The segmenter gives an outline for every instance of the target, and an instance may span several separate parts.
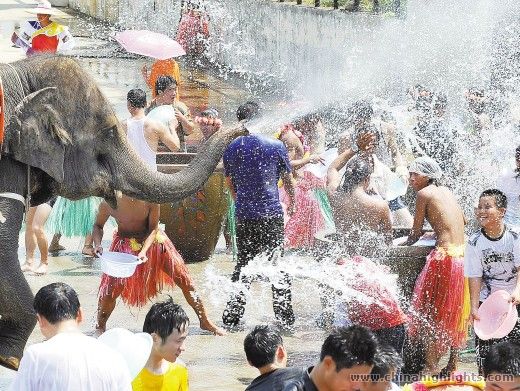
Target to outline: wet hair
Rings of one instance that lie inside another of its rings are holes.
[[[146,315],[142,331],[150,334],[154,333],[160,336],[163,342],[164,343],[168,337],[175,329],[180,333],[184,331],[189,324],[189,319],[182,307],[174,302],[171,296],[166,301],[154,303]]]
[[[447,106],[448,102],[448,100],[446,94],[442,93],[439,93],[435,95],[435,96],[432,108],[435,110],[445,110]]]
[[[490,349],[484,361],[483,368],[483,373],[486,378],[493,374],[508,375],[516,377],[520,376],[520,345],[509,341],[506,341],[493,345]]]
[[[376,382],[384,378],[389,375],[392,370],[396,370],[400,368],[403,364],[401,357],[395,350],[392,346],[384,345],[379,348],[378,352],[375,357],[374,361],[374,365],[370,374],[370,379],[372,382]]]
[[[343,178],[343,182],[341,186],[342,190],[348,193],[350,193],[359,185],[371,175],[373,171],[373,167],[367,159],[362,158],[358,156],[355,156],[349,160],[346,165],[346,169]]]
[[[147,103],[146,97],[146,93],[141,89],[137,88],[135,89],[131,89],[127,94],[127,101],[132,107],[137,108],[145,108]]]
[[[378,348],[378,341],[374,334],[367,328],[359,325],[352,325],[354,326],[338,328],[326,338],[321,348],[320,361],[324,360],[326,356],[330,356],[336,365],[336,371],[338,372],[345,368],[351,368],[357,365],[372,365]]]
[[[361,100],[356,102],[352,105],[350,109],[352,116],[353,119],[356,120],[361,119],[368,120],[373,116],[374,112],[372,105],[369,102],[365,100]]]
[[[497,189],[488,189],[484,191],[481,194],[479,198],[490,196],[494,198],[497,208],[503,208],[507,209],[507,196],[501,191]]]
[[[283,346],[283,341],[281,336],[277,329],[270,325],[258,325],[244,338],[244,350],[248,361],[257,369],[274,362],[276,352],[279,346]]]
[[[157,78],[157,79],[155,83],[155,93],[159,95],[159,92],[163,92],[167,89],[172,86],[177,88],[177,84],[176,80],[172,77],[167,75],[162,75]]]
[[[79,313],[80,305],[77,293],[75,291],[71,286],[61,282],[52,283],[43,287],[36,293],[33,306],[36,313],[44,318],[53,325],[66,320],[76,319]]]
[[[475,95],[479,97],[483,97],[485,96],[485,92],[484,89],[472,86],[473,87],[468,88],[467,92],[469,93],[467,94]]]
[[[247,101],[247,102],[239,106],[236,113],[238,121],[247,120],[249,120],[257,116],[260,112],[260,107],[258,103],[253,101]]]
[[[297,119],[293,122],[294,126],[298,129],[308,126],[312,125],[316,126],[321,119],[321,115],[317,112],[314,112],[307,114]]]

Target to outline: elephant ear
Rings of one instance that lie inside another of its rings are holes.
[[[64,176],[64,166],[65,146],[72,143],[70,136],[64,128],[62,122],[62,115],[56,110],[58,99],[57,87],[47,87],[31,94],[24,98],[16,108],[10,127],[13,132],[9,136],[9,152],[17,160],[33,167],[38,167],[59,182],[63,182]]]

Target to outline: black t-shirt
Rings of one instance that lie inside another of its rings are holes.
[[[299,378],[289,383],[282,391],[319,391],[318,389],[312,381],[310,377],[310,374],[313,368],[312,366],[305,371],[301,374]]]
[[[307,372],[305,368],[295,367],[291,367],[287,368],[276,369],[273,371],[259,376],[253,380],[251,384],[247,387],[245,391],[283,391],[285,386],[294,380],[302,377]]]

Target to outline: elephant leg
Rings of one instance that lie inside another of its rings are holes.
[[[23,204],[19,201],[0,197],[0,211],[5,219],[0,225],[0,318],[0,364],[13,369],[17,369],[19,361],[23,354],[24,347],[36,323],[36,318],[33,308],[33,296],[30,288],[21,270],[18,258],[18,242],[24,208]]]
[[[33,296],[30,288],[21,270],[18,258],[18,244],[24,209],[24,204],[18,200],[0,197],[0,331],[0,365],[13,369],[17,369],[27,341],[36,323],[36,317],[33,307]],[[26,166],[5,156],[0,159],[0,192],[9,192],[24,195],[26,188]]]

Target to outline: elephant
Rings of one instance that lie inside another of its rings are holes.
[[[111,106],[92,78],[74,59],[55,55],[38,55],[9,64],[0,64],[0,75],[3,86],[5,123],[4,138],[1,146],[0,171],[0,322],[0,365],[17,370],[26,343],[36,323],[31,290],[21,271],[17,254],[19,237],[24,211],[28,202],[33,206],[44,203],[56,194],[74,200],[92,196],[103,197],[111,206],[116,207],[116,197],[123,194],[153,203],[162,203],[179,201],[196,192],[213,172],[229,142],[247,132],[241,125],[218,132],[207,142],[203,152],[198,155],[186,169],[174,174],[165,174],[153,171],[140,159],[127,140],[126,135]]]

